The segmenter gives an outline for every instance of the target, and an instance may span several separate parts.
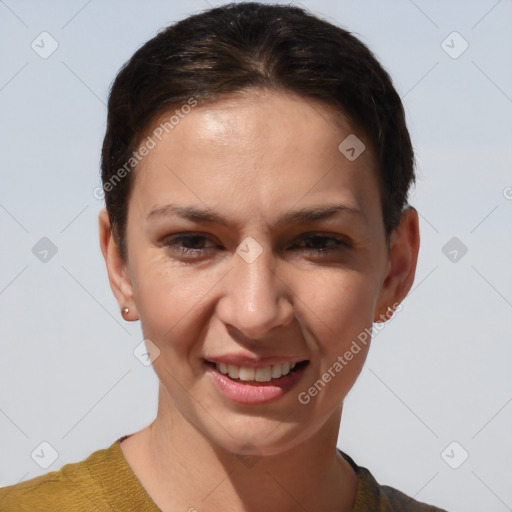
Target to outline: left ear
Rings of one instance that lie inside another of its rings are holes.
[[[402,214],[400,222],[391,235],[387,273],[383,282],[374,313],[374,322],[386,322],[392,315],[390,309],[395,310],[409,292],[414,280],[420,242],[418,213],[412,206],[408,206]]]

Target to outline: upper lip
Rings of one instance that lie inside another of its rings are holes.
[[[290,363],[298,363],[307,359],[295,356],[262,356],[258,357],[236,354],[227,354],[219,356],[210,356],[205,358],[208,362],[230,364],[238,366],[242,366],[256,368],[261,368],[269,366],[288,362]]]

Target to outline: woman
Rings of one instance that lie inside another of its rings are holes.
[[[100,242],[112,288],[125,321],[140,320],[149,357],[160,381],[157,419],[143,430],[117,440],[107,449],[96,451],[85,460],[0,491],[0,510],[286,511],[441,510],[413,500],[395,489],[379,485],[369,472],[336,448],[344,399],[358,377],[369,349],[372,324],[388,321],[408,293],[414,279],[419,243],[418,214],[407,202],[408,189],[414,180],[413,153],[400,100],[390,79],[368,49],[350,34],[295,7],[247,3],[214,8],[170,26],[138,50],[117,76],[110,93],[107,130],[102,151],[102,175],[106,206],[99,218]]]

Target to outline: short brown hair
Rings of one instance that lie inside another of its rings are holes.
[[[216,100],[223,96],[253,88],[286,91],[321,101],[342,113],[363,130],[371,142],[379,167],[384,225],[388,236],[398,224],[407,201],[409,188],[414,181],[414,154],[406,124],[403,106],[388,74],[365,45],[349,32],[294,6],[265,4],[251,2],[225,5],[194,14],[164,29],[140,48],[122,68],[113,83],[109,96],[107,126],[102,151],[101,171],[106,205],[113,232],[122,256],[126,260],[126,224],[128,204],[133,176],[128,172],[114,184],[112,179],[129,160],[151,124],[174,107],[185,104],[192,98],[200,102]]]

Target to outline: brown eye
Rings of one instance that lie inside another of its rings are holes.
[[[216,246],[207,237],[197,234],[180,234],[171,236],[164,238],[160,245],[167,248],[172,252],[180,256],[195,257],[201,256],[207,251],[213,249],[211,248]],[[205,245],[211,243],[210,247]]]
[[[343,250],[351,247],[347,241],[342,238],[316,234],[301,236],[301,243],[295,245],[293,248],[303,245],[299,249],[316,252],[322,254]]]

